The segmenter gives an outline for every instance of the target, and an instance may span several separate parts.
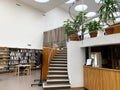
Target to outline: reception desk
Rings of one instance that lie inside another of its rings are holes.
[[[88,89],[89,90],[120,90],[120,70],[111,69],[103,68],[97,68],[88,66],[84,66],[84,87]]]

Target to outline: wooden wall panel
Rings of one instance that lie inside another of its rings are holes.
[[[109,69],[101,68],[95,68],[87,66],[84,66],[84,87],[90,90],[120,90],[120,71],[118,70]]]

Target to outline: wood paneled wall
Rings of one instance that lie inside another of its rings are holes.
[[[47,78],[48,71],[49,61],[48,62],[49,55],[52,49],[51,57],[50,55],[50,60],[54,59],[53,58],[59,51],[55,49],[53,51],[52,48],[48,47],[44,47],[43,50],[43,57],[42,70],[42,80],[46,80]]]
[[[109,69],[101,68],[95,68],[87,66],[84,66],[84,87],[88,89],[89,90],[120,90],[120,70]]]
[[[55,29],[47,31],[46,31],[42,34],[44,34],[43,37],[44,35],[43,40],[44,43],[43,44],[44,47],[51,47],[55,44],[59,45],[57,46],[62,46],[66,47],[67,35],[66,36],[65,31],[63,27],[60,27]]]

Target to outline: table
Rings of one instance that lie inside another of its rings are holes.
[[[20,71],[20,67],[26,67],[26,68],[25,71],[26,69],[29,73],[30,75],[31,73],[31,65],[16,65],[17,70],[17,74],[19,77]]]

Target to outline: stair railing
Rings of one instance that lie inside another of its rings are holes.
[[[53,51],[56,49],[52,48],[51,48],[48,58],[48,66],[50,62],[53,57]]]
[[[43,61],[42,65],[43,63],[42,68],[42,80],[45,81],[47,79],[48,69],[50,62],[53,58],[60,50],[61,49],[58,50],[59,47],[60,49],[59,45],[62,45],[62,47],[66,47],[67,46],[63,43],[58,43],[57,41],[56,45],[54,42],[54,45],[45,47],[43,47]],[[63,46],[64,45],[66,46]]]

